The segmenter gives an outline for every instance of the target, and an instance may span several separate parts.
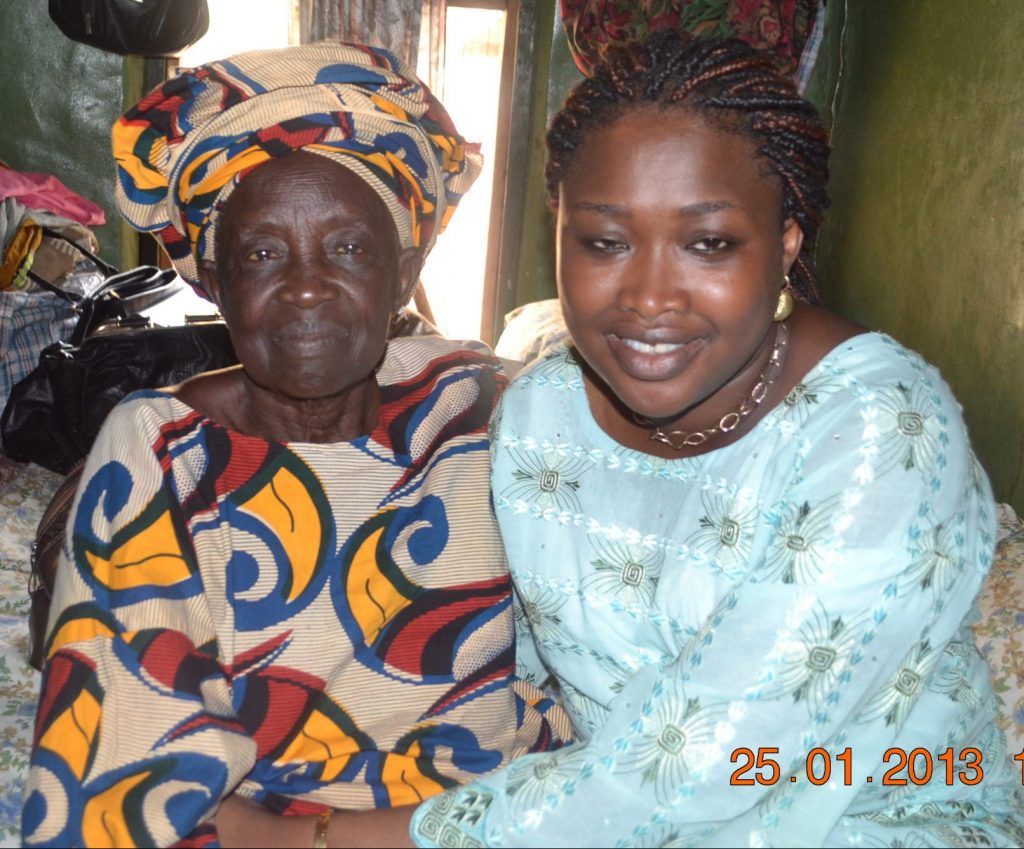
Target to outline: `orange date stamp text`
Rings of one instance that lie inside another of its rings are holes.
[[[909,751],[893,746],[885,751],[882,761],[887,767],[878,782],[883,786],[924,785],[934,780],[943,781],[947,786],[958,784],[973,786],[979,784],[984,777],[983,754],[977,747],[966,747],[959,750],[948,748],[936,754],[925,748],[916,748]],[[788,781],[794,783],[802,779],[817,787],[836,780],[849,787],[853,782],[854,751],[849,747],[834,753],[820,746],[807,751],[802,768],[787,774]],[[776,747],[760,747],[755,750],[745,747],[733,749],[729,761],[737,765],[728,782],[733,786],[771,786],[784,779],[782,768],[777,757],[780,750]],[[1022,765],[1022,786],[1024,782],[1024,750],[1013,758]],[[871,783],[876,779],[868,774],[864,782]]]

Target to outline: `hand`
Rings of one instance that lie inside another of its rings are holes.
[[[312,846],[317,817],[307,816],[278,816],[235,795],[222,800],[214,819],[221,845],[225,847],[250,847],[274,849],[278,847],[303,847]],[[366,811],[335,812],[326,834],[329,847],[414,847],[408,832],[415,805],[401,808],[385,808]]]
[[[312,846],[317,817],[287,817],[275,815],[267,810],[236,795],[223,799],[214,818],[220,844],[225,847],[254,847],[272,849],[276,847],[303,847]]]

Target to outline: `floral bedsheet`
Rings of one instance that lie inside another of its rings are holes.
[[[1024,751],[1024,525],[1007,505],[999,505],[999,541],[991,572],[978,598],[978,607],[982,618],[973,626],[978,647],[990,666],[995,694],[1000,704],[1000,714],[996,720],[1006,735],[1008,751],[1012,754]]]
[[[28,642],[28,585],[30,549],[37,525],[48,502],[62,479],[59,475],[32,464],[18,464],[0,457],[0,847],[20,846],[20,813],[25,774],[27,769],[40,676],[27,662]]]

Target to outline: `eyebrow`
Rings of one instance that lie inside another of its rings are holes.
[[[732,209],[736,206],[728,201],[706,201],[682,206],[678,209],[678,213],[683,216],[697,216],[709,214],[725,209]],[[577,210],[593,212],[615,218],[624,218],[629,217],[630,213],[627,207],[617,205],[580,201],[573,206]]]

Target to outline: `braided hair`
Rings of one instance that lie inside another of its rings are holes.
[[[577,85],[551,123],[546,139],[548,154],[545,176],[549,203],[556,205],[559,185],[568,174],[590,130],[609,124],[632,107],[649,104],[687,108],[725,130],[747,135],[758,145],[757,154],[765,159],[781,182],[783,190],[783,218],[796,221],[804,236],[801,250],[790,271],[791,287],[799,298],[811,303],[819,302],[812,252],[817,232],[829,203],[827,191],[829,144],[815,107],[800,96],[791,80],[778,71],[771,58],[736,39],[698,39],[675,30],[659,31],[641,41],[617,45],[609,49],[591,76]]]

